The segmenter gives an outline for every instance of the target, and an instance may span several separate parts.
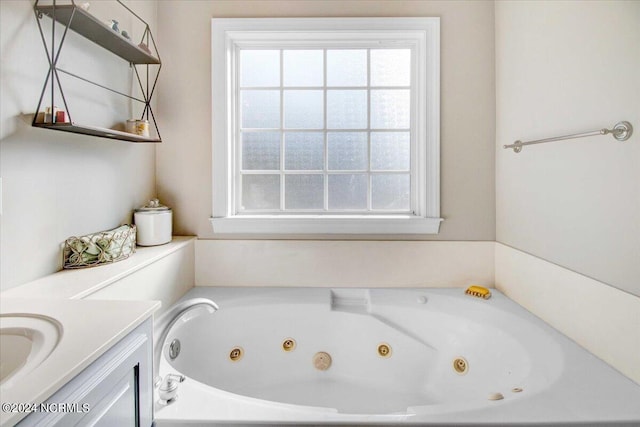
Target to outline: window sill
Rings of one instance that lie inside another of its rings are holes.
[[[229,217],[210,218],[214,233],[280,234],[437,234],[443,218],[429,218],[404,215],[393,215],[372,217],[368,216],[353,216],[346,218],[342,216],[310,216],[290,215],[252,216],[245,215]]]

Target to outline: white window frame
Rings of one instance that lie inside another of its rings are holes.
[[[213,18],[212,23],[212,117],[213,213],[211,221],[215,233],[322,234],[437,234],[440,226],[440,154],[439,127],[440,83],[440,39],[439,18]],[[315,43],[327,47],[340,47],[348,43],[348,47],[385,47],[412,46],[412,63],[412,139],[416,138],[411,153],[413,212],[408,214],[290,214],[286,212],[275,214],[240,214],[236,212],[234,184],[239,175],[235,150],[237,137],[236,110],[237,71],[235,67],[238,49],[244,47],[311,46]]]

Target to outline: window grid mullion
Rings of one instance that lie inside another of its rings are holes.
[[[328,195],[329,187],[328,180],[329,182],[328,169],[328,143],[327,120],[328,113],[327,94],[327,49],[323,49],[323,101],[324,99],[323,111],[324,115],[323,120],[323,155],[324,159],[323,164],[323,211],[329,211],[328,201],[329,199]]]
[[[371,163],[371,85],[371,49],[367,49],[367,120],[367,160],[368,158],[367,167],[367,211],[372,211],[372,186]]]
[[[401,128],[373,129],[366,128],[354,129],[321,129],[323,128],[313,129],[307,128],[303,129],[291,128],[284,129],[276,128],[240,128],[241,131],[258,133],[261,132],[277,132],[277,131],[302,133],[306,132],[315,133],[326,131],[334,133],[362,132],[366,132],[370,130],[374,132],[409,132],[412,130],[409,128]]]
[[[375,90],[410,90],[412,85],[400,86],[331,86],[325,85],[323,86],[287,86],[286,89],[289,90],[321,90],[325,89],[332,90],[365,90],[368,88]],[[277,86],[248,86],[239,88],[242,90],[253,90],[257,91],[266,90],[277,90],[281,87]]]
[[[333,209],[330,213],[322,209],[290,209],[285,212],[283,211],[271,209],[253,209],[249,211],[241,210],[240,214],[249,216],[258,214],[283,215],[281,216],[292,215],[314,213],[322,215],[358,214],[387,215],[397,214],[404,215],[408,214],[409,212],[405,210],[389,209],[379,209],[369,212],[357,209]]]
[[[240,74],[241,70],[240,61],[240,51],[237,47],[234,52],[235,68],[233,78],[237,84],[235,86],[235,116],[234,137],[235,143],[233,149],[235,151],[233,159],[235,163],[233,172],[234,180],[233,198],[232,202],[233,206],[232,208],[234,212],[241,212],[243,205],[243,194],[242,187],[243,183],[242,168],[242,158],[243,154],[242,143],[242,101],[240,85]]]
[[[285,148],[284,125],[284,88],[283,82],[284,78],[283,55],[283,50],[279,49],[279,69],[280,73],[279,77],[280,105],[280,178],[280,210],[285,211],[285,177],[284,173],[285,157]]]
[[[410,170],[379,170],[371,171],[355,169],[351,170],[347,169],[339,170],[314,170],[296,169],[294,170],[287,170],[286,173],[290,175],[297,174],[301,174],[320,175],[328,173],[332,175],[349,174],[364,174],[369,173],[372,175],[399,174],[410,174]],[[276,175],[281,173],[281,171],[274,169],[244,169],[241,173],[245,175],[266,174]]]

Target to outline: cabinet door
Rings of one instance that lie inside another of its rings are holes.
[[[149,427],[152,423],[152,406],[151,361],[152,355],[151,320],[148,320],[109,350],[51,397],[41,407],[45,409],[50,407],[49,411],[34,413],[22,420],[19,426],[53,426],[68,427],[72,426],[137,427]]]
[[[136,391],[138,386],[137,365],[136,368],[130,371],[123,377],[109,390],[102,386],[107,392],[104,396],[81,420],[81,425],[89,427],[111,427],[115,426],[128,427],[139,427],[137,415],[139,411],[137,395]]]

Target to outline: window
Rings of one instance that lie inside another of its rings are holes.
[[[283,18],[279,19],[212,19],[212,60],[214,205],[212,222],[215,232],[280,233],[437,233],[441,219],[439,214],[439,18]]]

